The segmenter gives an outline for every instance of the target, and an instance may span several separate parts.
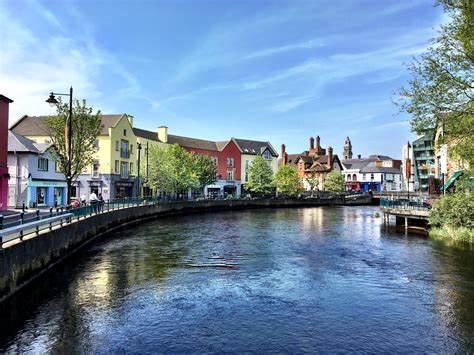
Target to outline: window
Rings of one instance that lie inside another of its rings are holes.
[[[130,145],[130,154],[133,154],[133,145]]]
[[[371,180],[374,180],[374,175],[372,172],[370,176]]]
[[[263,155],[264,159],[266,160],[270,160],[272,159],[271,152],[270,154],[269,150],[266,150]]]
[[[95,139],[93,142],[93,147],[95,148],[99,148],[99,143],[98,139]]]
[[[347,181],[350,181],[351,180],[351,176],[349,173],[347,176]]]
[[[120,169],[120,165],[119,160],[115,160],[115,173],[119,173]]]
[[[353,174],[352,179],[353,181],[357,181],[357,177],[356,174]]]
[[[233,167],[234,165],[234,159],[232,158],[227,158],[227,166],[229,167]]]
[[[131,175],[132,173],[133,175],[133,164],[134,163],[130,162],[130,171],[129,169]]]
[[[55,172],[61,172],[60,168],[60,164],[59,166],[58,162],[55,161]]]
[[[245,163],[245,171],[247,171],[249,169],[250,165],[250,161],[248,160],[246,160]]]
[[[99,177],[99,162],[98,160],[94,160],[92,164],[92,177],[96,177],[95,178]]]
[[[129,142],[125,140],[121,140],[121,149],[120,153],[121,157],[123,157],[128,158],[130,155],[129,146]]]
[[[48,171],[48,159],[40,157],[38,159],[38,171]]]
[[[212,156],[211,155],[211,159],[216,167],[218,166],[218,157]]]
[[[364,182],[366,179],[366,174],[364,172],[363,177]]]
[[[233,170],[229,170],[228,172],[227,170],[227,180],[231,180],[230,181],[234,180],[234,174]]]
[[[119,143],[118,139],[115,143],[115,150],[118,151],[119,151]]]
[[[127,170],[128,164],[127,162],[121,162],[120,171],[121,178],[127,179],[128,178],[128,174]]]
[[[123,135],[126,136],[127,134],[127,132],[125,128],[123,131]]]
[[[245,173],[245,182],[248,182],[249,179],[249,175],[247,171]]]

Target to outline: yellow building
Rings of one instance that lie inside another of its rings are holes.
[[[160,133],[163,135],[168,132],[166,127],[160,127],[157,133],[133,128],[133,116],[125,114],[117,114],[115,115],[101,115],[103,126],[101,132],[96,141],[98,150],[94,155],[92,164],[88,170],[79,175],[73,186],[72,197],[79,197],[84,194],[88,197],[93,190],[101,193],[105,200],[116,198],[136,196],[138,191],[137,173],[138,159],[137,142],[142,144],[141,158],[146,159],[145,147],[158,144],[163,144],[158,137]],[[25,115],[12,126],[11,130],[28,138],[38,143],[49,142],[50,139],[47,134],[43,121],[45,117],[41,116],[29,116]],[[145,172],[141,172],[141,177],[145,176]]]

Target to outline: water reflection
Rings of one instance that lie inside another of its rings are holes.
[[[112,235],[96,243],[68,264],[49,275],[45,281],[0,311],[3,330],[0,334],[1,350],[38,353],[48,351],[61,353],[78,352],[214,352],[229,351],[302,352],[309,351],[410,352],[473,351],[474,277],[473,250],[452,247],[413,235],[387,233],[371,207],[284,209],[218,213],[163,219]]]

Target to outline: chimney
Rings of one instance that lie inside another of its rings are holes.
[[[358,154],[357,157],[359,159],[361,159],[361,154]]]
[[[281,153],[282,165],[286,165],[287,163],[287,159],[286,148],[285,144],[282,144],[281,147]]]
[[[316,148],[319,152],[320,148],[320,138],[318,134],[316,137]]]
[[[168,141],[168,127],[166,126],[160,126],[158,129],[158,139],[162,142],[167,143]]]
[[[314,148],[314,138],[312,137],[311,136],[309,140],[310,146],[310,150],[313,150]]]
[[[332,169],[333,152],[333,149],[330,145],[327,150],[328,152],[328,160],[327,164],[330,170],[331,169]]]

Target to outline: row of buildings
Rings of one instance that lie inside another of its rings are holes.
[[[216,164],[216,181],[211,185],[206,186],[205,191],[207,195],[223,196],[230,194],[240,195],[243,187],[248,180],[248,170],[256,156],[263,156],[275,173],[278,168],[278,154],[269,142],[232,138],[226,141],[211,141],[169,134],[167,127],[161,126],[155,132],[134,127],[133,116],[126,114],[117,115],[102,115],[102,129],[95,143],[98,149],[94,155],[91,167],[80,175],[73,185],[71,193],[72,198],[78,198],[84,194],[88,196],[92,191],[97,191],[106,199],[137,196],[142,185],[137,181],[138,156],[141,152],[141,160],[148,162],[148,151],[153,146],[163,147],[169,144],[177,144],[192,153],[209,155]],[[4,204],[10,207],[18,207],[24,204],[28,207],[65,205],[67,193],[64,175],[60,173],[50,155],[51,143],[44,124],[45,117],[25,116],[4,131],[8,133],[8,144],[7,149],[8,153],[5,166],[8,185],[5,189],[7,200]],[[141,172],[141,177],[146,176],[147,170]],[[6,113],[4,122],[8,122],[8,113]]]

